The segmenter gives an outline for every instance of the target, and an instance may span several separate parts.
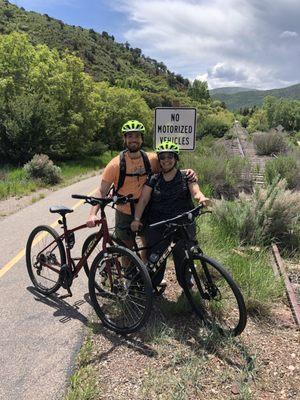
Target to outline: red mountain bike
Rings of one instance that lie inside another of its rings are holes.
[[[97,314],[105,326],[119,333],[130,333],[138,330],[147,320],[150,314],[152,306],[152,285],[146,268],[138,257],[129,249],[114,244],[110,237],[104,208],[109,204],[124,204],[130,200],[129,196],[106,198],[97,198],[79,195],[72,195],[73,198],[82,199],[88,204],[100,206],[101,216],[99,223],[99,231],[94,234],[95,242],[90,242],[80,258],[73,258],[70,253],[75,243],[75,232],[86,227],[86,223],[73,229],[67,229],[66,214],[73,212],[73,210],[63,206],[55,206],[50,208],[50,213],[57,213],[61,215],[59,222],[63,229],[63,234],[59,235],[54,229],[46,225],[37,226],[31,233],[28,239],[26,247],[26,260],[28,272],[32,283],[39,292],[45,295],[49,295],[55,292],[61,287],[67,290],[68,294],[62,297],[72,296],[71,288],[73,281],[78,275],[83,265],[86,265],[89,257],[102,239],[101,251],[97,256],[97,262],[93,264],[89,276],[89,291],[92,304]]]

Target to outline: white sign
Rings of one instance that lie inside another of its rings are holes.
[[[156,148],[161,143],[165,141],[171,141],[179,145],[180,150],[195,150],[196,115],[196,108],[179,108],[159,107],[155,109],[155,129],[154,144]]]

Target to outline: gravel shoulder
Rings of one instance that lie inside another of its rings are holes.
[[[296,328],[288,305],[283,302],[275,305],[267,319],[249,318],[248,324],[243,334],[239,338],[223,340],[212,335],[201,326],[192,313],[185,311],[173,312],[180,301],[180,293],[172,269],[169,265],[168,279],[169,285],[164,295],[156,300],[153,314],[149,323],[143,330],[134,336],[120,337],[104,329],[95,317],[95,322],[92,326],[92,349],[88,363],[94,371],[98,389],[97,399],[116,400],[127,398],[138,400],[161,399],[165,400],[180,399],[254,399],[267,400],[300,398],[300,369],[299,332]]]

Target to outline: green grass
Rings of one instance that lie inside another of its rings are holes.
[[[78,355],[77,360],[77,367],[75,372],[70,378],[70,386],[67,395],[65,396],[65,400],[90,400],[97,399],[100,394],[100,389],[97,384],[96,375],[95,371],[92,364],[92,354],[93,346],[92,341],[89,333],[87,338]]]
[[[246,247],[241,247],[238,241],[228,237],[219,226],[218,226],[209,215],[201,217],[198,221],[198,226],[199,230],[198,237],[202,249],[204,253],[220,262],[231,274],[239,286],[246,302],[247,309],[250,314],[265,315],[267,314],[271,305],[283,296],[284,292],[283,287],[283,281],[275,279],[270,262],[270,254],[267,248],[263,247],[255,248],[250,246]]]
[[[0,200],[15,196],[20,196],[27,195],[37,190],[47,186],[40,181],[30,180],[26,178],[26,175],[22,167],[19,168],[7,166],[2,166],[0,169]],[[116,152],[107,151],[100,156],[94,156],[83,158],[80,160],[73,160],[57,163],[57,165],[61,168],[63,181],[59,184],[64,186],[73,180],[92,171],[98,173],[100,169],[107,165],[111,158],[116,155]]]

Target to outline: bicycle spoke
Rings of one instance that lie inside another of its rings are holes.
[[[93,304],[97,313],[104,323],[113,330],[125,332],[135,331],[146,319],[149,314],[152,301],[151,281],[145,269],[143,270],[139,260],[134,257],[131,252],[125,249],[116,247],[107,249],[108,254],[105,258],[97,256],[91,268],[90,285],[90,293]],[[99,287],[99,293],[94,292]]]
[[[193,276],[194,284],[185,284],[185,292],[188,299],[196,312],[206,323],[209,328],[220,332],[223,334],[232,334],[236,335],[241,333],[245,326],[246,322],[246,311],[242,295],[231,277],[219,264],[212,260],[199,255],[198,257],[186,264],[185,277]],[[187,283],[191,280],[186,278]]]

